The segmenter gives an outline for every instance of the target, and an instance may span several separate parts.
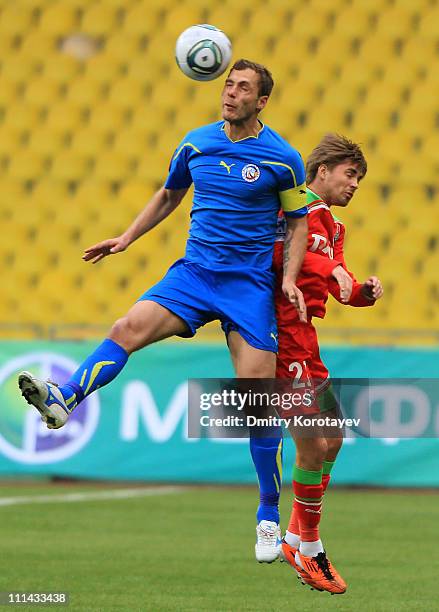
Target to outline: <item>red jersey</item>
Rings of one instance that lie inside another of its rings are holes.
[[[324,318],[326,311],[326,304],[329,292],[341,303],[340,290],[336,279],[332,277],[332,270],[341,264],[353,280],[353,287],[351,296],[348,304],[357,307],[370,306],[375,302],[366,298],[361,291],[362,285],[347,268],[344,257],[344,246],[345,228],[344,224],[333,216],[330,209],[320,197],[307,188],[308,222],[308,244],[301,270],[296,283],[303,294],[307,308],[308,318],[313,316]],[[281,291],[283,272],[283,251],[286,223],[282,213],[279,217],[277,235],[274,253],[273,266],[277,279],[277,290]]]

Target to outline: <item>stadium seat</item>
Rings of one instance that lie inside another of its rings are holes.
[[[78,31],[79,27],[79,13],[76,5],[60,2],[55,2],[55,3],[46,7],[43,12],[39,22],[39,28],[43,31],[57,36],[64,35]]]
[[[107,37],[117,25],[117,7],[111,5],[106,2],[101,0],[86,7],[81,23],[81,31],[91,36],[100,36]]]
[[[44,325],[46,330],[55,323],[110,322],[124,311],[145,287],[159,279],[172,260],[182,254],[189,220],[190,195],[164,223],[122,257],[109,260],[98,267],[82,265],[80,254],[84,247],[126,227],[165,178],[170,157],[184,134],[195,126],[220,119],[219,97],[224,77],[210,83],[192,82],[178,70],[174,60],[175,40],[180,31],[193,23],[209,22],[224,29],[234,44],[234,59],[241,55],[264,62],[274,74],[275,88],[262,120],[280,131],[306,157],[326,131],[338,131],[362,143],[369,165],[368,174],[351,206],[339,212],[347,227],[346,254],[349,266],[362,280],[374,272],[382,274],[387,287],[384,301],[372,309],[350,309],[331,302],[327,323],[340,333],[351,328],[374,328],[393,342],[392,328],[409,326],[424,329],[439,325],[437,184],[439,136],[437,106],[439,91],[437,35],[438,7],[434,0],[371,0],[367,2],[279,0],[206,3],[201,0],[24,0],[0,2],[0,164],[4,173],[0,186],[0,217],[4,235],[0,249],[4,294],[0,308],[0,323],[19,319]],[[63,53],[59,41],[74,32],[85,32],[100,42],[95,55],[82,61]],[[43,299],[52,282],[73,295],[71,300]],[[22,287],[34,287],[38,305],[21,300],[14,277]],[[408,271],[415,280],[411,296],[402,287]],[[17,253],[17,241],[23,244],[21,260]],[[115,295],[108,301],[108,286]],[[164,253],[158,264],[156,252]],[[28,270],[22,262],[32,262]]]

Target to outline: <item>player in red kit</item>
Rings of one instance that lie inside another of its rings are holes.
[[[278,343],[277,378],[291,379],[295,387],[312,386],[316,400],[314,409],[325,416],[336,417],[338,413],[338,403],[332,390],[328,371],[320,357],[317,334],[312,322],[312,317],[324,318],[326,311],[326,302],[330,293],[343,304],[359,307],[372,306],[384,293],[378,277],[372,276],[360,284],[346,267],[343,250],[345,227],[332,213],[333,206],[344,207],[348,205],[367,170],[367,164],[360,147],[342,136],[328,133],[312,152],[307,162],[308,248],[297,283],[304,296],[307,308],[307,322],[300,321],[295,310],[283,295],[282,288],[284,241],[284,220],[279,218],[278,233],[273,262],[277,280],[275,297],[278,326]],[[319,525],[322,509],[322,499],[330,479],[330,473],[342,444],[343,438],[341,429],[333,428],[307,436],[296,430],[292,432],[296,447],[296,458],[293,473],[294,502],[289,524],[282,545],[283,557],[297,572],[302,581],[317,589],[337,593],[345,593],[346,584],[327,557],[319,535]]]

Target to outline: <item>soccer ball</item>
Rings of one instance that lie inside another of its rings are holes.
[[[232,52],[232,47],[229,39],[222,31],[211,25],[204,24],[192,26],[185,30],[178,38],[176,44],[175,55],[177,64],[185,75],[195,80],[204,81],[212,80],[224,73],[230,61]]]

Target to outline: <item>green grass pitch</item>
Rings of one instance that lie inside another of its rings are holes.
[[[202,488],[183,488],[175,493],[130,499],[29,504],[0,507],[0,534],[2,565],[0,591],[68,591],[71,597],[67,610],[96,611],[255,611],[267,612],[296,610],[303,612],[319,610],[368,611],[432,610],[437,609],[437,578],[436,574],[438,495],[420,492],[330,491],[326,495],[322,534],[329,555],[348,583],[348,593],[337,596],[315,592],[301,585],[287,564],[258,564],[254,559],[254,536],[256,491],[250,488]],[[2,485],[0,496],[56,494],[98,490],[84,485],[11,487]],[[285,488],[282,503],[282,527],[287,524],[291,492]],[[23,610],[36,610],[39,606],[18,606]]]

